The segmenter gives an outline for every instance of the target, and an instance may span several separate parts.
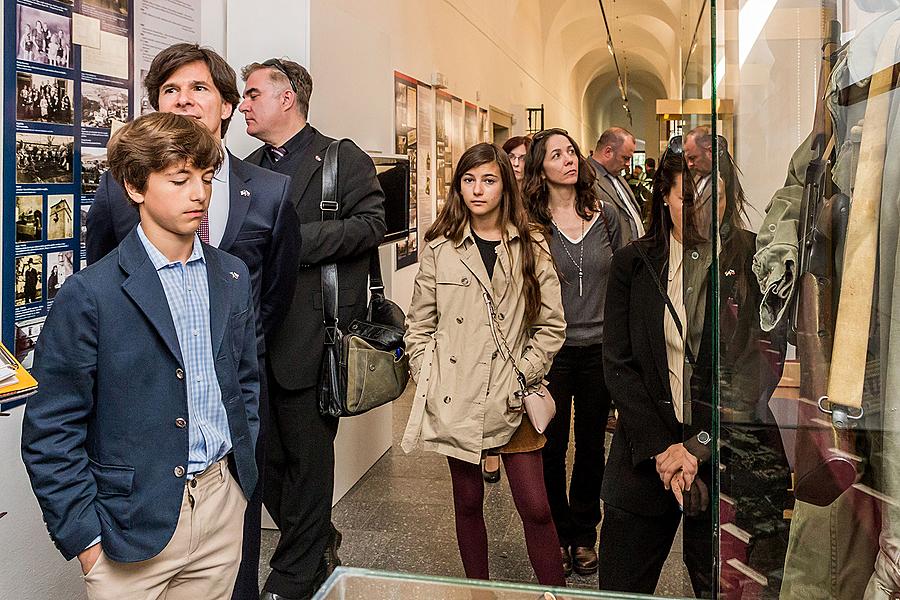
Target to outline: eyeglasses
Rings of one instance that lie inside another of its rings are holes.
[[[262,64],[263,67],[269,67],[274,68],[283,74],[288,80],[292,90],[296,94],[298,94],[298,91],[293,79],[289,74],[286,68],[282,62],[278,59],[273,58],[265,61]]]
[[[671,138],[668,143],[668,149],[675,154],[681,155],[684,151],[684,143],[682,135],[676,135]],[[726,138],[721,135],[717,135],[717,146],[719,154],[722,155],[728,151],[728,144]]]
[[[551,128],[542,130],[534,134],[532,140],[535,143],[546,137],[553,135],[563,135],[568,137],[568,133],[565,129],[559,128]]]
[[[508,153],[508,157],[510,161],[514,166],[520,162],[524,162],[525,158],[526,158],[526,154],[522,154],[520,155],[512,153]]]

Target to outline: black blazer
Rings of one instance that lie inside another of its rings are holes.
[[[373,160],[355,144],[342,144],[339,156],[338,192],[340,196],[340,211],[337,219],[323,222],[320,206],[322,187],[321,167],[328,145],[334,140],[313,129],[313,138],[299,158],[288,156],[275,165],[280,169],[291,168],[290,198],[299,217],[302,242],[299,261],[300,266],[292,301],[281,327],[268,335],[269,363],[277,383],[283,388],[295,390],[311,387],[317,384],[324,350],[324,335],[320,265],[337,262],[339,281],[339,323],[345,325],[366,315],[368,300],[368,277],[370,252],[376,249],[385,235],[384,194],[377,180]],[[256,165],[262,164],[265,147],[260,147],[245,159]]]
[[[239,159],[229,153],[229,213],[225,231],[218,248],[240,258],[249,269],[257,318],[257,337],[260,356],[266,352],[264,335],[273,331],[286,313],[296,280],[300,238],[298,221],[289,201],[289,178],[255,166]],[[124,189],[106,172],[102,177],[93,203],[88,213],[86,247],[88,264],[95,263],[115,248],[139,223],[139,213],[130,203]]]
[[[663,320],[666,309],[664,301],[651,274],[640,256],[634,244],[643,243],[651,263],[665,286],[668,256],[664,250],[641,240],[625,246],[614,255],[608,286],[604,324],[604,371],[606,382],[619,413],[618,425],[612,443],[601,495],[605,502],[638,514],[656,516],[674,508],[674,496],[663,488],[652,458],[670,446],[711,428],[714,373],[712,369],[713,311],[711,285],[707,290],[707,305],[700,344],[691,380],[691,425],[682,425],[676,420],[669,384]],[[751,265],[754,234],[742,230],[734,235],[733,241],[747,251],[721,252],[719,265],[720,301],[717,308],[720,318],[719,335],[722,390],[720,398],[723,415],[741,414],[741,425],[756,428],[769,426],[776,435],[762,442],[772,447],[772,456],[779,468],[787,465],[783,448],[767,403],[781,375],[784,347],[784,337],[775,340],[763,335],[758,324],[759,290],[753,279]],[[701,466],[700,477],[708,482],[711,475],[710,464]],[[737,277],[744,275],[746,284],[738,295]]]

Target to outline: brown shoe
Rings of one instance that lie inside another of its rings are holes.
[[[596,552],[593,547],[575,547],[573,554],[573,563],[574,571],[580,575],[589,575],[598,571],[598,557]]]
[[[572,574],[573,568],[572,556],[568,547],[560,547],[562,562],[565,575],[568,576]]]

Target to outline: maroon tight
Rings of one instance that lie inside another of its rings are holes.
[[[502,455],[514,502],[523,523],[528,554],[538,580],[543,585],[566,586],[557,534],[551,515],[543,477],[543,467],[541,450],[531,452]],[[468,463],[448,456],[454,500],[457,539],[466,577],[476,579],[489,579],[487,535],[483,510],[484,488],[480,465]]]

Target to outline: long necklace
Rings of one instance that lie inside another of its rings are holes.
[[[565,236],[562,232],[558,224],[553,219],[552,222],[560,236],[561,243],[567,255],[574,265],[578,270],[578,275],[579,297],[583,297],[583,269],[584,241],[584,220],[581,218],[581,236],[579,244],[580,252],[578,261],[575,260],[568,248],[565,240]]]

